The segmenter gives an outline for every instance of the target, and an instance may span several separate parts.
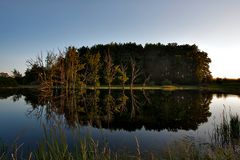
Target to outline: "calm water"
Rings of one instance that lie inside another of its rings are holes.
[[[9,144],[18,143],[30,147],[36,147],[38,143],[42,138],[43,132],[42,124],[50,128],[57,123],[65,130],[70,142],[75,143],[72,139],[76,133],[82,136],[90,136],[101,144],[107,142],[112,150],[123,150],[136,151],[136,145],[135,137],[138,139],[142,152],[155,151],[160,151],[173,142],[187,137],[199,141],[206,142],[210,141],[209,134],[211,134],[214,124],[220,124],[222,111],[240,114],[240,98],[236,95],[219,95],[210,93],[195,91],[136,91],[132,93],[128,91],[123,92],[111,90],[111,94],[108,90],[92,91],[91,90],[74,93],[64,94],[59,91],[52,93],[41,93],[37,91],[29,90],[0,90],[0,129],[1,127],[0,137],[4,143]]]

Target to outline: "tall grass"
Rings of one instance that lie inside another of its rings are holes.
[[[87,137],[81,138],[79,134],[79,137],[75,137],[74,142],[75,140],[74,146],[70,146],[67,140],[66,134],[62,128],[58,126],[50,129],[49,130],[44,126],[43,125],[44,131],[44,140],[39,144],[39,148],[38,149],[34,154],[34,159],[39,160],[108,160],[112,159],[112,155],[110,150],[108,146],[107,145],[102,147],[99,146],[97,142],[94,141],[91,137]]]
[[[197,142],[194,140],[184,140],[176,142],[170,146],[164,155],[164,159],[179,160],[179,159],[200,160],[236,160],[240,159],[240,119],[238,115],[237,114],[233,115],[229,110],[228,114],[225,109],[221,116],[221,120],[220,124],[215,124],[213,125],[214,129],[210,135],[211,142],[209,143],[204,143],[204,144]]]
[[[229,112],[223,111],[220,124],[214,124],[214,129],[210,136],[212,142],[208,143],[202,143],[190,137],[184,139],[167,146],[165,152],[143,154],[140,149],[140,145],[136,137],[136,149],[135,153],[119,152],[112,152],[108,144],[100,145],[89,136],[82,138],[78,132],[74,139],[74,146],[69,144],[65,131],[60,126],[62,125],[57,125],[50,128],[43,126],[44,133],[43,140],[39,142],[38,148],[30,151],[26,154],[23,155],[22,151],[26,146],[23,144],[18,145],[16,144],[11,147],[9,147],[0,141],[0,160],[9,160],[7,159],[16,160],[21,159],[28,160],[117,160],[134,159],[138,160],[147,159],[153,160],[157,159],[172,160],[206,160],[204,159],[213,160],[224,160],[226,159],[231,160],[240,159],[240,117],[236,114],[234,115]]]
[[[94,141],[90,136],[81,137],[79,132],[77,136],[73,136],[74,142],[73,146],[69,144],[65,131],[59,125],[48,128],[43,124],[44,135],[42,140],[40,141],[37,149],[34,149],[27,153],[23,152],[24,144],[17,145],[17,143],[12,146],[8,146],[3,143],[0,143],[0,160],[59,160],[118,160],[133,159],[140,160],[142,159],[139,144],[136,138],[136,154],[120,152],[112,152],[109,147],[107,143],[103,145],[99,145],[98,141]]]
[[[212,133],[211,140],[212,138],[212,145],[214,146],[223,147],[221,148],[229,147],[229,146],[234,148],[236,146],[234,145],[239,145],[240,135],[240,120],[238,115],[237,114],[233,115],[230,111],[228,115],[225,110],[224,110],[222,114],[222,119],[220,124],[218,125],[214,125],[214,129]]]

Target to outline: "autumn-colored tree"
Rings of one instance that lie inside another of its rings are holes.
[[[52,52],[48,52],[45,60],[45,66],[46,74],[47,78],[46,76],[46,82],[44,83],[48,83],[48,84],[51,89],[54,85],[54,75],[56,72],[56,65],[57,55]]]
[[[56,85],[63,87],[65,86],[66,82],[66,78],[65,69],[66,71],[65,65],[65,61],[64,54],[59,51],[60,54],[57,59],[56,66],[56,76],[55,74],[56,78],[55,76],[56,80]]]
[[[106,113],[105,114],[106,119],[105,117],[105,119],[109,122],[112,120],[113,116],[113,115],[117,110],[118,108],[116,106],[114,97],[110,94],[107,94],[104,98],[104,108]]]
[[[85,75],[85,78],[86,82],[90,84],[94,84],[96,86],[99,81],[100,76],[99,75],[100,65],[101,67],[100,60],[100,53],[93,54],[89,53],[85,55],[86,65],[84,77]]]
[[[129,78],[127,76],[127,65],[125,65],[121,64],[120,67],[117,68],[118,75],[118,79],[120,80],[123,90],[126,82],[127,82]]]
[[[77,80],[78,74],[78,72],[84,69],[85,64],[80,64],[80,61],[78,53],[76,49],[77,48],[71,47],[70,46],[67,50],[65,60],[65,69],[66,81],[65,86],[66,84],[66,89],[75,89],[76,87],[76,83],[78,79]]]
[[[114,64],[111,56],[109,52],[105,55],[104,62],[105,62],[104,73],[104,78],[107,83],[108,83],[108,86],[110,89],[111,85],[111,84],[115,78],[117,71],[119,67],[118,64],[116,67]]]
[[[129,98],[125,95],[124,90],[123,91],[123,92],[118,99],[117,98],[118,104],[117,103],[116,107],[120,112],[122,112],[126,110],[127,102]]]

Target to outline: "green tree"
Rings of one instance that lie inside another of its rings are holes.
[[[13,77],[16,81],[18,84],[23,84],[23,78],[21,73],[15,69],[12,71]]]
[[[26,71],[25,72],[24,83],[37,84],[42,84],[40,83],[45,82],[47,77],[44,65],[44,62],[42,54],[36,57],[36,59],[30,59],[26,61],[26,63],[28,67]]]
[[[15,68],[12,72],[14,78],[22,78],[22,74],[18,71],[17,71]]]

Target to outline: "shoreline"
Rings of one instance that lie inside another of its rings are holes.
[[[96,86],[90,86],[78,87],[75,89],[84,90],[129,90],[159,90],[166,91],[185,90],[193,90],[206,91],[216,93],[224,93],[228,94],[229,93],[240,94],[240,84],[227,85],[213,84],[210,84],[206,85],[149,85],[145,86],[141,85],[135,85],[131,87],[132,86],[127,85],[123,87],[119,85],[113,85],[109,87],[108,85]],[[0,87],[0,89],[35,89],[40,90],[40,86],[38,85],[18,85],[20,86],[8,87]],[[59,89],[61,87],[54,87]]]

